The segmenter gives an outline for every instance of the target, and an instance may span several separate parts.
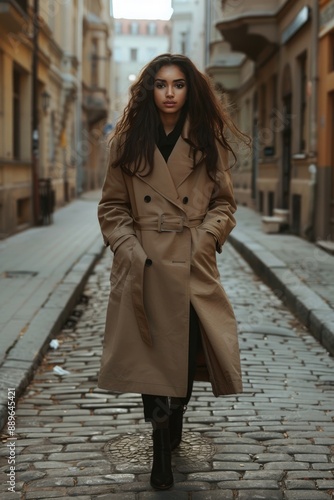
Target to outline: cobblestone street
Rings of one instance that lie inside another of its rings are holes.
[[[215,398],[207,383],[196,383],[191,401],[185,415],[184,438],[180,448],[173,453],[174,487],[166,492],[154,492],[149,484],[151,453],[151,427],[144,422],[140,396],[136,394],[112,395],[96,388],[109,287],[110,251],[106,252],[91,274],[80,303],[76,307],[59,336],[59,348],[49,350],[30,385],[18,402],[16,414],[16,493],[8,491],[8,444],[11,440],[2,435],[0,499],[30,499],[75,498],[79,500],[149,500],[159,498],[182,500],[329,500],[334,498],[334,360],[256,276],[235,250],[228,243],[218,259],[223,284],[233,304],[239,324],[244,386],[244,394]]]

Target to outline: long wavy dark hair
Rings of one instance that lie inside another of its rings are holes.
[[[117,124],[113,136],[120,136],[118,157],[112,166],[121,168],[125,173],[132,175],[139,172],[143,161],[142,170],[148,168],[148,174],[152,171],[155,146],[158,138],[159,114],[155,104],[153,95],[155,75],[163,66],[176,65],[185,75],[187,87],[187,98],[184,110],[188,114],[189,124],[189,136],[186,140],[189,144],[193,161],[193,169],[204,163],[209,176],[214,180],[217,169],[218,152],[216,140],[226,149],[231,152],[236,162],[236,156],[226,135],[226,129],[239,139],[249,143],[249,138],[239,130],[233,122],[226,108],[216,94],[210,79],[198,70],[189,58],[183,55],[166,53],[156,57],[144,67],[138,79],[130,88],[130,99],[120,120]]]

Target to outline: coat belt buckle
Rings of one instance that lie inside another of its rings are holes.
[[[163,214],[159,215],[158,230],[160,232],[175,232],[179,233],[183,231],[184,223],[184,218],[180,216],[170,216]],[[169,221],[167,220],[170,219]]]

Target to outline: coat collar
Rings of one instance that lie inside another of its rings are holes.
[[[177,141],[173,150],[166,163],[158,148],[155,148],[154,157],[154,167],[152,172],[148,176],[145,169],[136,173],[136,176],[174,204],[175,204],[184,211],[184,208],[180,199],[177,189],[188,177],[193,172],[192,165],[192,147],[184,140],[188,138],[189,126],[189,122],[187,118],[181,134]]]

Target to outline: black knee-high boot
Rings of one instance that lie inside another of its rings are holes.
[[[180,404],[179,400],[172,398],[171,401],[169,421],[170,440],[171,446],[172,451],[176,449],[180,445],[182,437],[183,423],[183,416],[185,412],[187,407],[181,404]]]
[[[169,430],[168,428],[158,428],[153,429],[153,463],[150,482],[152,487],[158,490],[165,490],[170,488],[174,483],[171,465],[171,450]]]
[[[169,425],[171,445],[171,451],[177,448],[181,442],[183,426],[183,416],[187,408],[187,405],[191,397],[194,377],[196,369],[196,357],[201,345],[200,329],[197,315],[192,305],[190,304],[189,338],[189,353],[188,357],[189,361],[188,370],[188,383],[187,394],[185,398],[171,398],[170,404]]]

